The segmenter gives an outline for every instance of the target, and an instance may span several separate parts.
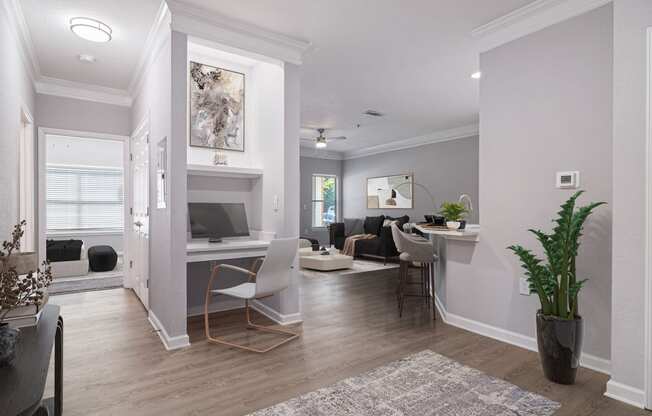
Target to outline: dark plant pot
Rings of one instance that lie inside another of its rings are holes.
[[[16,355],[16,346],[19,334],[19,330],[9,327],[8,324],[0,324],[0,367],[5,367],[11,364],[14,359]]]
[[[565,320],[555,317],[550,317],[537,313],[537,341],[539,353],[544,373],[547,379],[556,383],[568,385],[575,383],[576,376],[579,365],[583,340],[583,321],[581,317],[571,320]]]

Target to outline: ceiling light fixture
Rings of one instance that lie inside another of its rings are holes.
[[[482,75],[482,72],[480,71],[476,71],[478,72],[474,72],[471,76],[472,79],[481,79]]]
[[[320,140],[317,140],[315,143],[315,147],[319,149],[322,149],[327,147],[327,144],[325,140],[324,141]]]
[[[109,26],[98,20],[85,17],[76,17],[70,19],[70,28],[73,33],[86,40],[94,42],[109,42],[112,38],[112,30]]]

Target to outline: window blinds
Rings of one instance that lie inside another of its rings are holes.
[[[116,168],[100,168],[47,166],[47,231],[122,231],[124,227],[123,216],[123,204],[124,198],[122,169]]]

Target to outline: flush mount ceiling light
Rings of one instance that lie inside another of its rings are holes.
[[[112,38],[112,30],[109,26],[98,20],[85,17],[76,17],[70,19],[70,27],[71,31],[81,38],[94,42],[109,42]]]
[[[480,71],[476,71],[478,72],[474,72],[471,76],[472,79],[481,79],[482,75],[482,72]]]

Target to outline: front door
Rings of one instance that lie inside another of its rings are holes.
[[[149,132],[145,129],[131,138],[130,148],[131,206],[130,210],[131,222],[129,242],[130,257],[129,266],[130,279],[133,285],[133,289],[147,310],[148,308],[149,251],[149,138]]]

